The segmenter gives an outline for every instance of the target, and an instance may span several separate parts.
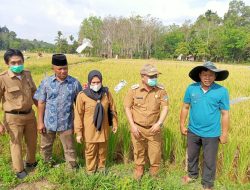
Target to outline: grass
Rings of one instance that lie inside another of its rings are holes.
[[[55,185],[56,189],[197,189],[201,188],[200,183],[200,179],[194,183],[183,187],[180,181],[181,176],[185,175],[186,138],[181,136],[179,130],[179,115],[183,97],[186,88],[192,81],[188,77],[188,72],[198,63],[168,61],[148,60],[134,60],[124,59],[120,60],[110,59],[104,60],[93,58],[84,58],[73,55],[67,55],[69,64],[69,74],[75,77],[82,83],[86,83],[88,72],[95,68],[102,72],[104,80],[104,85],[108,86],[114,98],[118,112],[119,126],[117,134],[112,134],[109,142],[108,157],[107,163],[109,167],[109,171],[107,175],[98,174],[93,176],[87,176],[84,171],[85,164],[83,154],[83,145],[76,145],[80,168],[78,172],[68,172],[64,165],[62,164],[57,168],[50,169],[43,165],[39,153],[37,156],[39,163],[38,169],[24,181],[16,180],[13,171],[12,173],[9,149],[9,136],[0,136],[0,189],[8,189],[22,183],[32,183],[40,182],[44,180],[50,184]],[[130,86],[139,82],[140,78],[139,72],[141,67],[147,63],[155,64],[163,74],[160,76],[159,81],[164,85],[169,96],[170,105],[169,108],[169,114],[164,124],[163,135],[163,145],[162,168],[159,178],[155,179],[150,178],[147,173],[140,183],[133,180],[132,148],[131,143],[128,123],[123,108],[123,99]],[[215,185],[216,189],[250,189],[250,138],[250,122],[249,118],[250,112],[250,100],[231,106],[230,115],[230,120],[229,143],[225,145],[220,145],[218,160],[217,180]],[[230,75],[228,79],[220,83],[229,89],[231,99],[242,96],[249,96],[250,92],[249,80],[250,76],[250,70],[244,65],[232,65],[218,64],[219,68],[229,69]],[[25,67],[31,70],[34,81],[38,86],[45,75],[52,75],[51,66],[51,55],[44,53],[44,57],[38,59],[35,54],[30,54],[30,59],[25,61]],[[63,163],[63,155],[62,147],[58,139],[54,146],[54,157],[57,162]],[[129,83],[117,95],[113,90],[115,86],[122,78]],[[7,68],[3,62],[2,53],[0,53],[0,69],[3,70]],[[2,118],[2,111],[0,115]]]

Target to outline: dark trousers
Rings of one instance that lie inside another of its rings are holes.
[[[203,152],[203,164],[202,181],[202,185],[205,187],[210,188],[214,186],[214,183],[216,171],[216,160],[218,151],[219,139],[218,137],[200,137],[189,131],[188,132],[187,138],[188,154],[188,173],[189,177],[194,178],[198,178],[199,170],[198,166],[199,160],[200,150],[202,146]]]

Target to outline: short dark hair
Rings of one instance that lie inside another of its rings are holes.
[[[9,49],[5,52],[4,57],[5,63],[8,63],[10,58],[13,56],[20,56],[24,62],[24,57],[21,51],[17,49]]]

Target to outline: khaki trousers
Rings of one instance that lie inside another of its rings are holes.
[[[61,142],[63,146],[64,151],[64,155],[67,163],[74,167],[75,165],[76,167],[76,153],[74,145],[74,143],[73,132],[71,128],[70,130],[62,131],[56,131],[58,132],[51,131],[47,131],[47,133],[41,135],[41,153],[45,162],[49,162],[52,158],[52,154],[53,144],[56,137],[56,134],[58,134]]]
[[[148,129],[142,127],[137,125],[138,128],[141,132],[141,136],[137,140],[131,132],[131,136],[134,150],[134,160],[135,164],[139,166],[140,165],[144,166],[146,162],[146,153],[148,153],[148,157],[150,162],[150,166],[157,167],[160,165],[161,157],[161,133],[158,133],[154,135],[150,132],[150,128]]]
[[[35,115],[33,110],[28,114],[14,114],[6,113],[5,116],[5,121],[7,130],[10,136],[10,147],[12,160],[13,168],[15,172],[22,172],[24,169],[24,165],[22,153],[22,142],[23,138],[24,138],[26,146],[26,163],[34,163],[36,160],[35,156],[36,152],[37,138],[37,125]]]
[[[96,171],[96,169],[104,169],[105,167],[106,158],[107,152],[107,140],[106,142],[94,143],[86,143],[85,150],[85,155],[87,172],[91,173]]]

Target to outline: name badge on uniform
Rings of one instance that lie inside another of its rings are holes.
[[[134,97],[137,99],[143,99],[143,97]]]

